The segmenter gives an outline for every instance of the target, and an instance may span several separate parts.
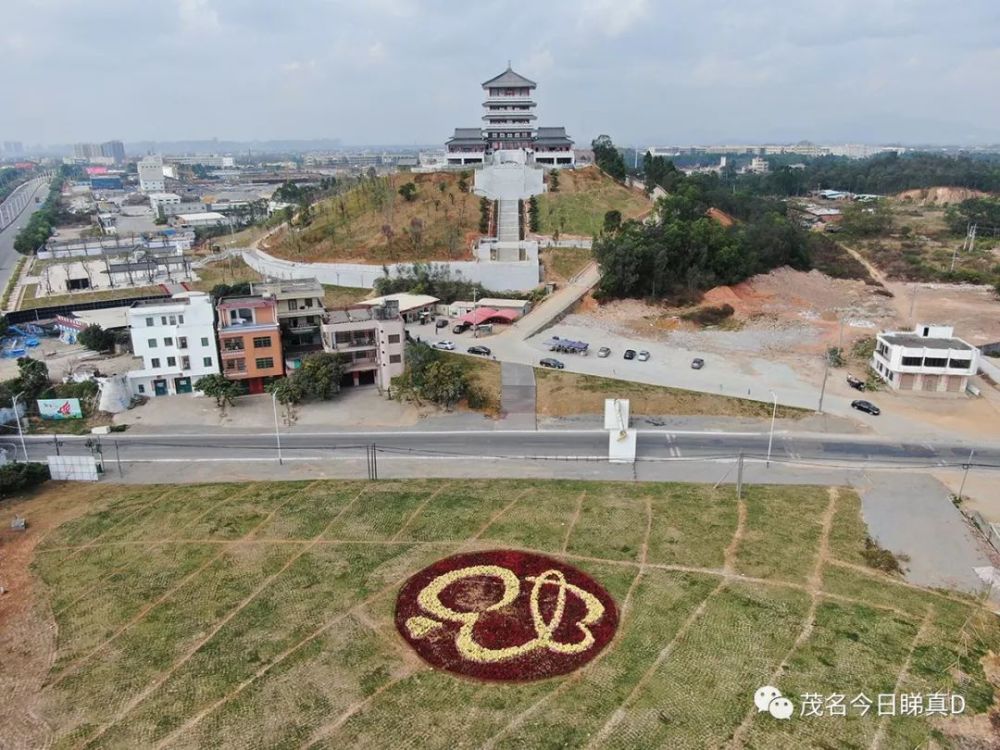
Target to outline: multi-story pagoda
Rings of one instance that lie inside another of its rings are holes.
[[[449,164],[462,165],[482,164],[494,152],[524,150],[535,163],[553,166],[570,166],[574,164],[573,141],[567,136],[563,127],[536,127],[534,110],[536,103],[531,97],[538,84],[513,71],[509,63],[506,70],[482,84],[487,98],[483,105],[485,112],[482,119],[486,122],[482,128],[456,128],[454,135],[446,143]]]

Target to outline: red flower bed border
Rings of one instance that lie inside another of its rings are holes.
[[[492,550],[445,557],[410,577],[399,591],[394,618],[399,633],[424,660],[435,667],[480,680],[525,682],[570,673],[593,659],[612,640],[619,621],[618,607],[604,587],[581,570],[538,553],[514,550]]]

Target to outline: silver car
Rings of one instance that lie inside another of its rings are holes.
[[[597,352],[597,356],[601,358],[605,358],[609,356],[611,352],[610,348],[606,346],[601,346]]]
[[[650,358],[650,353],[645,350],[640,350],[637,355],[637,359],[642,362],[648,361]]]

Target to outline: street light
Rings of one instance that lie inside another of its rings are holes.
[[[283,464],[281,451],[279,427],[277,405],[277,392],[272,392],[272,403],[273,409],[277,450],[279,465]]]
[[[22,428],[20,416],[17,407],[17,402],[24,392],[22,391],[15,395],[12,400],[15,419],[17,424],[20,440],[25,462],[28,462],[28,456]]]
[[[773,400],[773,406],[771,423],[769,437],[766,465],[768,468],[771,457],[773,438],[776,413],[777,404],[776,395],[772,389],[770,392]]]

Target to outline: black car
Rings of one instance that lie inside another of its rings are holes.
[[[457,334],[461,334],[471,326],[467,323],[460,323],[455,325],[452,329],[453,333]]]
[[[694,358],[691,363],[691,368],[694,369],[699,370],[703,368],[705,363],[704,364],[704,359],[700,358]]]
[[[877,406],[866,400],[855,400],[851,402],[852,408],[865,412],[871,415],[876,416],[880,414],[880,410]]]
[[[540,366],[556,369],[564,369],[564,364],[560,361],[553,358],[542,358],[539,362]]]
[[[636,351],[632,349],[626,349],[624,353],[624,360],[630,360],[635,359],[636,355]]]
[[[468,347],[467,351],[468,353],[477,355],[486,356],[491,356],[491,350],[485,346],[477,346]]]
[[[852,375],[848,374],[847,377],[847,381],[850,387],[860,391],[864,391],[866,389],[865,382],[856,377]]]
[[[435,321],[435,328],[438,329],[444,328],[448,326],[449,322],[447,319],[442,318]]]

